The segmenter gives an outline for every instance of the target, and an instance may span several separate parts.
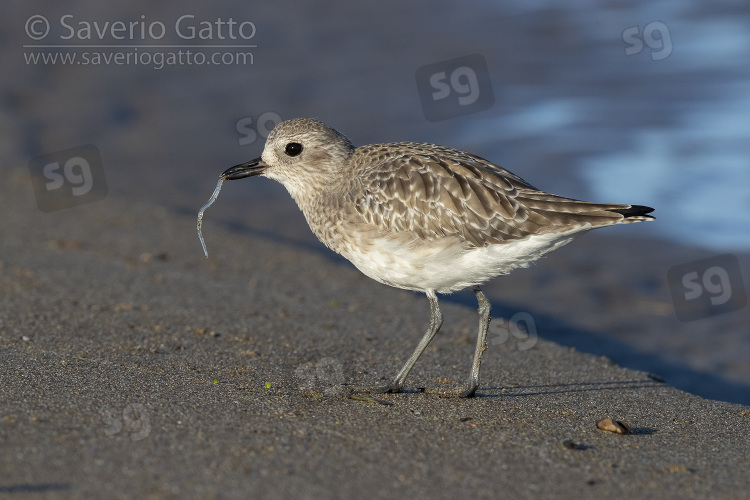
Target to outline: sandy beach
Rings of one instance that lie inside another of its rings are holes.
[[[110,197],[99,203],[44,215],[35,209],[26,171],[13,172],[0,187],[2,199],[18,210],[0,220],[0,290],[2,294],[0,464],[0,492],[14,498],[111,497],[275,498],[430,497],[600,498],[604,497],[741,498],[749,492],[750,407],[708,400],[674,389],[653,374],[621,368],[609,360],[541,339],[531,349],[519,350],[512,342],[494,343],[485,354],[482,383],[476,399],[445,398],[442,392],[460,388],[470,363],[476,311],[458,301],[443,300],[446,326],[411,374],[407,393],[370,398],[360,389],[381,383],[396,371],[421,334],[428,313],[425,297],[376,284],[342,261],[261,237],[229,231],[207,220],[205,230],[210,258],[204,259],[194,229],[195,219],[148,204]],[[596,421],[608,417],[628,423],[634,433],[624,436],[596,429]],[[596,240],[577,242],[596,254]],[[551,257],[541,267],[561,265]]]

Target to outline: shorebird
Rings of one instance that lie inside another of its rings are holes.
[[[429,327],[414,351],[389,385],[374,389],[378,392],[402,392],[408,374],[444,322],[436,295],[472,287],[478,302],[479,328],[470,376],[461,397],[473,397],[479,384],[481,358],[490,321],[491,306],[479,286],[488,280],[528,265],[545,254],[564,245],[583,232],[610,225],[652,220],[650,206],[594,203],[575,200],[540,191],[515,174],[471,153],[432,144],[407,142],[368,145],[355,148],[344,135],[317,120],[298,118],[279,123],[269,134],[261,157],[228,169],[219,177],[223,181],[261,175],[281,182],[297,203],[315,236],[329,248],[343,256],[368,277],[391,286],[425,293],[431,307]]]

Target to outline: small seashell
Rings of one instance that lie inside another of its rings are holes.
[[[628,424],[624,422],[620,421],[613,420],[612,418],[605,418],[597,421],[597,427],[598,429],[619,434],[631,434],[632,430]]]

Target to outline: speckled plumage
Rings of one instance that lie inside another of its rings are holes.
[[[477,286],[494,277],[522,267],[570,241],[578,234],[597,227],[651,220],[651,208],[635,205],[589,203],[562,197],[540,191],[516,175],[475,155],[442,146],[409,142],[370,145],[355,148],[345,136],[318,121],[310,119],[294,119],[278,124],[269,136],[261,158],[227,170],[221,178],[232,179],[260,174],[277,180],[286,187],[304,214],[312,230],[325,245],[347,258],[366,275],[387,285],[425,292],[430,300],[432,312],[431,326],[417,350],[387,390],[400,391],[408,372],[442,322],[435,293],[446,293],[473,286],[480,304],[480,321],[484,297]],[[481,325],[470,386],[464,395],[472,395],[478,383],[479,361],[489,319],[489,303]]]

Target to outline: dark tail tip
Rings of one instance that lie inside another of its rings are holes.
[[[620,214],[625,218],[644,216],[648,218],[653,218],[653,216],[647,215],[655,210],[651,207],[638,205],[632,205],[628,208],[614,209],[610,209],[607,211],[614,212]]]
[[[644,217],[648,219],[652,219],[655,217],[652,215],[645,215],[654,211],[653,208],[642,205],[630,205],[630,208],[610,208],[607,212],[614,212],[621,215],[626,219],[628,219],[631,217]]]

